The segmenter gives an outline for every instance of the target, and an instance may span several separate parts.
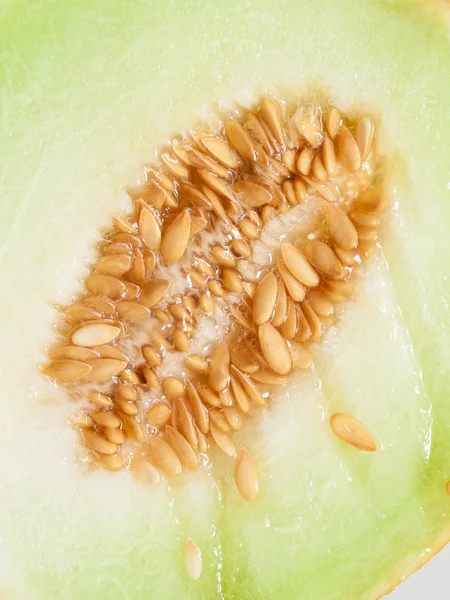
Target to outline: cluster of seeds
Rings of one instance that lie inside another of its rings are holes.
[[[221,123],[213,133],[191,133],[182,140],[174,140],[153,166],[147,168],[147,183],[130,192],[134,212],[114,219],[113,226],[99,247],[100,254],[85,285],[85,292],[64,310],[63,343],[52,349],[44,373],[57,383],[68,384],[72,393],[87,400],[90,406],[71,421],[80,431],[90,459],[113,471],[144,462],[156,481],[160,473],[172,478],[184,469],[195,470],[212,442],[225,454],[236,459],[235,476],[238,490],[246,500],[254,500],[258,493],[257,470],[252,456],[243,447],[239,452],[232,437],[258,407],[266,406],[275,387],[285,384],[292,369],[309,369],[314,361],[307,344],[318,340],[335,319],[335,307],[351,295],[355,269],[375,252],[383,203],[379,189],[374,185],[373,120],[363,116],[355,123],[346,122],[333,106],[300,105],[293,110],[266,97],[256,109]],[[307,235],[283,237],[263,267],[253,262],[254,250],[268,224],[307,202],[316,202],[315,221]],[[352,417],[341,413],[331,416],[330,427],[339,438],[363,450],[373,451],[377,448],[366,428]],[[214,341],[200,337],[207,321],[217,329]],[[168,374],[168,358],[175,365]]]

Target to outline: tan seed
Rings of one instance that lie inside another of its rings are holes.
[[[264,225],[270,221],[276,215],[277,211],[276,207],[265,205],[267,206],[264,206],[261,212],[261,216],[262,224],[265,224]]]
[[[284,339],[291,340],[295,337],[297,330],[298,326],[297,317],[297,311],[293,300],[289,297],[287,308],[285,321],[280,326],[279,330]]]
[[[161,155],[162,160],[171,172],[175,177],[183,178],[187,178],[189,175],[189,170],[181,161],[174,158],[166,153]]]
[[[322,150],[322,159],[325,170],[328,177],[333,177],[336,171],[337,162],[336,159],[336,154],[334,144],[330,137],[326,135],[324,139]]]
[[[224,406],[223,413],[230,427],[235,431],[241,430],[245,423],[244,418],[241,412],[236,408],[232,406]]]
[[[310,263],[302,252],[291,244],[284,242],[281,245],[281,255],[285,265],[293,276],[299,281],[306,286],[313,287],[318,285],[320,281],[317,271],[312,267]]]
[[[323,198],[329,202],[336,202],[338,198],[338,194],[336,189],[326,183],[320,182],[303,175],[303,180],[319,194]]]
[[[297,320],[298,326],[296,335],[295,339],[300,342],[304,342],[310,339],[312,335],[311,328],[302,309],[302,305],[296,305],[297,313]]]
[[[235,471],[235,479],[238,490],[240,494],[245,500],[250,502],[255,500],[257,498],[259,491],[259,487],[258,476],[256,466],[253,458],[247,450],[243,448],[240,451],[236,462]]]
[[[234,204],[235,202],[234,194],[229,185],[226,181],[216,176],[209,171],[205,169],[198,169],[198,174],[202,181],[211,189],[220,196],[222,196],[227,199]]]
[[[340,112],[334,107],[329,110],[327,121],[327,128],[330,138],[334,140],[338,132],[342,122]]]
[[[272,200],[272,195],[268,189],[258,184],[248,180],[240,180],[235,183],[234,188],[237,193],[241,194],[243,201],[251,207],[258,207],[263,206]]]
[[[185,253],[189,241],[190,231],[190,216],[188,210],[183,210],[169,226],[168,226],[163,235],[161,243],[161,254],[165,263],[168,265],[178,261]]]
[[[211,155],[227,167],[231,169],[236,169],[239,164],[239,159],[227,142],[219,138],[213,137],[205,137],[201,139],[202,143]]]
[[[277,373],[283,375],[289,373],[292,367],[292,363],[289,349],[285,341],[279,332],[270,324],[268,323],[260,326],[258,332],[261,349],[265,359],[271,368]]]
[[[156,375],[152,369],[150,367],[146,366],[142,366],[140,370],[141,370],[142,376],[143,376],[145,385],[146,385],[151,388],[159,388],[159,381]]]
[[[256,161],[256,154],[253,148],[252,140],[246,131],[239,122],[233,120],[225,121],[224,127],[226,136],[231,145],[245,158],[251,161]]]
[[[87,376],[92,371],[92,366],[81,361],[69,359],[61,359],[53,362],[46,366],[43,371],[48,377],[60,383],[71,383],[78,380],[83,377]]]
[[[108,358],[97,358],[89,361],[89,364],[92,368],[91,372],[84,377],[84,381],[99,383],[106,383],[113,377],[119,374],[127,365],[127,362]]]
[[[358,147],[362,156],[362,162],[365,161],[370,151],[373,139],[374,131],[374,124],[370,118],[366,117],[362,117],[357,124],[355,136]]]
[[[191,237],[196,235],[206,227],[208,223],[207,219],[204,216],[200,215],[192,215],[191,218],[191,226],[190,235]]]
[[[234,268],[238,262],[236,260],[229,250],[225,248],[219,244],[215,244],[211,249],[211,253],[214,258],[218,264],[225,267]]]
[[[270,320],[274,310],[277,298],[278,287],[275,275],[271,272],[268,272],[260,281],[253,297],[253,318],[256,324],[260,325]]]
[[[351,281],[333,280],[325,280],[323,286],[322,291],[332,302],[336,303],[340,303],[346,301],[352,292],[353,287]]]
[[[292,274],[286,266],[283,261],[278,261],[277,265],[278,271],[282,279],[285,286],[287,292],[292,299],[297,302],[301,301],[305,296],[305,289],[298,279],[292,275]]]
[[[125,255],[115,255],[105,256],[98,261],[95,267],[96,273],[114,276],[115,277],[120,277],[130,270],[133,265],[133,258],[127,254]]]
[[[377,228],[365,227],[358,227],[357,233],[358,237],[359,240],[364,241],[376,240],[378,236],[378,232]]]
[[[221,164],[214,160],[209,156],[198,150],[192,148],[191,153],[191,159],[194,165],[198,168],[203,168],[209,171],[215,175],[221,178],[226,179],[230,179],[230,172]]]
[[[142,242],[139,236],[135,234],[123,233],[119,233],[114,236],[113,240],[114,242],[125,243],[129,244],[134,248],[139,248],[142,246]]]
[[[139,249],[135,249],[134,254],[134,262],[133,267],[127,274],[127,278],[135,283],[140,284],[145,280],[146,274],[146,268],[144,260],[142,251]]]
[[[332,315],[334,312],[334,306],[332,302],[328,298],[318,291],[314,291],[308,295],[308,300],[309,304],[314,311],[321,317],[326,317]]]
[[[296,149],[291,149],[284,151],[281,155],[281,159],[283,163],[292,173],[296,173],[297,172],[296,165],[297,153]]]
[[[370,188],[360,194],[356,202],[363,211],[372,212],[378,211],[384,208],[385,203],[385,199],[382,194],[381,190]]]
[[[98,406],[106,408],[110,408],[114,405],[110,397],[103,393],[95,391],[91,391],[89,395],[89,397],[90,401]]]
[[[322,142],[323,136],[321,128],[320,118],[318,114],[310,114],[304,116],[299,122],[297,126],[300,132],[306,140],[311,146],[318,146]]]
[[[116,444],[112,443],[106,439],[103,435],[98,432],[94,430],[85,430],[83,434],[83,438],[87,446],[95,452],[102,454],[108,455],[112,455],[116,453],[118,449]]]
[[[277,284],[277,296],[274,310],[271,322],[275,327],[279,327],[285,319],[287,308],[287,298],[286,289],[282,279],[278,279]]]
[[[358,227],[369,227],[374,228],[380,226],[380,220],[374,214],[363,212],[357,211],[353,211],[355,212],[350,213],[350,217],[353,223]]]
[[[126,242],[114,242],[109,244],[105,247],[103,251],[105,255],[117,255],[132,254],[133,248],[130,243]]]
[[[142,385],[144,381],[143,380],[141,376],[136,371],[129,369],[125,369],[125,370],[121,372],[121,379],[130,383],[137,385]]]
[[[193,447],[197,447],[198,443],[198,434],[192,414],[189,412],[183,399],[180,398],[175,401],[174,406],[177,417],[177,428],[184,437]]]
[[[140,212],[139,221],[139,232],[147,248],[151,250],[159,250],[161,242],[161,230],[158,222],[154,214],[150,209],[145,208]]]
[[[202,571],[202,561],[201,552],[199,548],[192,539],[189,538],[186,543],[184,551],[184,561],[186,573],[189,579],[193,581],[196,581],[200,579]]]
[[[167,312],[160,309],[156,309],[153,313],[154,317],[161,321],[164,324],[171,324],[173,323],[173,319],[171,315]]]
[[[215,295],[219,297],[220,297],[224,296],[227,290],[223,287],[219,281],[215,280],[210,280],[208,283],[208,289]]]
[[[147,422],[152,426],[156,428],[161,428],[168,423],[171,415],[171,409],[168,403],[162,402],[157,402],[149,406],[147,414]]]
[[[186,308],[186,307],[181,304],[171,304],[168,308],[169,311],[172,316],[179,320],[186,320],[190,318],[190,316],[189,312]]]
[[[123,281],[126,286],[126,290],[124,295],[124,299],[129,300],[136,298],[139,294],[140,292],[140,288],[137,284],[127,281]]]
[[[217,408],[220,407],[221,403],[219,398],[213,390],[207,387],[198,387],[197,390],[199,395],[203,402],[210,406]]]
[[[78,413],[76,414],[68,420],[69,424],[76,428],[89,428],[94,427],[94,422],[89,414]]]
[[[181,465],[185,468],[192,471],[196,470],[199,465],[198,455],[190,443],[177,431],[171,426],[167,425],[165,428],[165,434],[168,442],[174,450],[179,458]]]
[[[212,437],[217,445],[226,455],[234,458],[237,454],[236,448],[231,439],[227,434],[222,432],[212,421],[210,427]]]
[[[361,165],[361,154],[355,139],[347,127],[342,126],[339,130],[337,137],[337,142],[338,156],[339,160],[344,167],[351,171],[357,171]]]
[[[65,309],[64,314],[66,320],[73,322],[84,321],[101,318],[103,316],[102,312],[96,310],[92,307],[85,306],[78,304],[72,304]]]
[[[125,284],[119,280],[109,275],[93,275],[87,280],[86,285],[87,289],[92,292],[101,294],[111,298],[116,298],[122,295],[126,290]]]
[[[326,207],[325,214],[330,236],[337,245],[346,250],[354,249],[358,243],[358,234],[353,224],[345,212],[338,207],[330,205]]]
[[[132,323],[149,317],[150,316],[150,312],[148,308],[137,302],[122,301],[117,304],[117,311],[120,317],[126,322]]]
[[[119,217],[115,216],[114,218],[113,216],[113,224],[116,228],[119,231],[123,233],[135,234],[137,232],[136,231],[131,224],[127,218],[123,217]]]
[[[125,441],[125,435],[122,430],[118,429],[119,428],[111,429],[106,428],[102,431],[107,440],[117,445],[122,445]]]
[[[253,382],[249,375],[246,374],[239,369],[235,366],[232,367],[233,372],[239,381],[248,396],[253,403],[259,406],[266,406],[266,402],[257,386]]]
[[[357,261],[357,254],[358,254],[356,249],[349,250],[345,250],[336,245],[335,245],[333,249],[337,257],[342,264],[346,266],[353,266]]]
[[[92,347],[92,351],[94,349],[100,358],[111,358],[123,361],[128,363],[129,360],[127,356],[116,348],[116,347],[105,344],[101,345]]]
[[[115,303],[111,300],[105,296],[99,295],[92,296],[90,295],[83,298],[83,303],[92,307],[96,310],[103,312],[107,316],[113,316],[115,313]]]
[[[94,349],[90,349],[72,345],[67,345],[54,348],[49,352],[49,357],[51,360],[70,359],[86,362],[100,355]]]
[[[206,184],[202,184],[201,188],[204,194],[209,201],[211,205],[213,210],[219,218],[227,223],[231,222],[230,221],[229,217],[220,199]]]
[[[209,430],[209,415],[207,410],[203,404],[199,394],[191,382],[187,380],[187,394],[191,408],[194,419],[199,429],[202,433],[206,435]]]
[[[352,416],[344,413],[334,413],[330,419],[330,424],[333,431],[341,440],[362,450],[370,452],[376,451],[377,447],[375,442],[365,427],[356,419]]]
[[[331,278],[340,278],[343,274],[342,266],[332,249],[323,242],[316,239],[314,240],[308,240],[304,247],[304,253],[313,266],[321,272]]]
[[[273,153],[273,149],[270,143],[269,138],[265,130],[260,121],[256,115],[252,113],[248,113],[246,119],[245,125],[244,126],[254,140],[255,139],[269,155]]]
[[[172,400],[176,398],[184,396],[185,390],[183,383],[177,378],[172,376],[169,376],[164,379],[162,383],[163,388],[164,392],[168,399]]]
[[[99,458],[100,463],[107,469],[111,471],[117,471],[121,470],[124,466],[123,459],[120,454],[115,454],[113,455],[104,455]]]
[[[298,369],[305,370],[310,368],[313,363],[313,358],[311,354],[302,344],[295,342],[291,342],[290,347],[293,368]]]
[[[286,180],[282,185],[282,189],[285,196],[288,201],[291,205],[294,205],[298,203],[297,198],[295,193],[294,184],[292,180]]]
[[[246,373],[253,373],[259,370],[260,366],[254,358],[248,351],[246,348],[239,345],[239,346],[233,348],[230,354],[232,364],[242,371]]]
[[[328,179],[328,175],[323,163],[321,156],[319,152],[317,152],[314,157],[312,165],[312,173],[314,178],[319,181],[323,182]]]
[[[250,240],[254,240],[259,238],[260,234],[260,229],[253,221],[246,217],[239,222],[239,227],[243,235]]]
[[[207,364],[203,357],[197,354],[190,354],[185,359],[185,366],[196,372],[204,372],[207,368]]]
[[[209,413],[211,421],[221,432],[225,433],[229,433],[231,430],[231,428],[223,413],[216,409],[209,409]]]
[[[250,247],[248,245],[245,241],[236,238],[231,241],[231,246],[234,253],[240,258],[249,258],[251,253]]]
[[[285,384],[288,380],[288,378],[284,376],[279,375],[274,372],[270,370],[260,370],[252,374],[251,373],[251,378],[260,383],[267,385],[281,385]]]
[[[285,145],[285,135],[283,127],[281,121],[279,108],[277,106],[272,100],[265,98],[262,102],[260,107],[261,113],[265,121],[276,140],[281,147]]]
[[[224,286],[227,290],[233,293],[241,294],[244,290],[241,278],[237,270],[228,268],[224,268],[222,272],[222,277]]]
[[[101,411],[99,412],[95,412],[90,415],[95,424],[99,425],[101,427],[105,427],[114,429],[115,428],[120,427],[121,423],[120,419],[115,415],[111,413]]]
[[[309,327],[311,331],[311,340],[315,341],[319,340],[322,334],[322,323],[318,316],[309,304],[310,303],[306,300],[301,303],[301,309],[308,323]]]
[[[185,333],[182,331],[178,330],[174,332],[173,337],[173,343],[176,349],[182,352],[187,352],[189,348],[189,339]]]
[[[127,414],[121,411],[118,411],[118,415],[122,422],[123,431],[124,431],[126,435],[136,442],[141,443],[145,438],[145,431],[142,425],[138,422],[134,416],[127,415]]]
[[[168,443],[161,438],[152,436],[148,442],[150,458],[152,462],[155,466],[169,477],[173,477],[179,475],[181,472],[181,463],[176,453]]]
[[[195,258],[195,267],[199,270],[205,275],[211,277],[216,275],[216,268],[207,260],[196,255],[194,258]]]
[[[139,297],[139,301],[148,308],[150,308],[157,304],[164,296],[170,286],[169,281],[162,279],[152,279],[144,284],[141,289],[141,293]]]
[[[131,384],[123,382],[119,382],[117,389],[117,393],[123,398],[127,400],[136,401],[138,398],[138,394],[137,390],[135,386]]]
[[[230,355],[227,343],[222,342],[217,344],[211,356],[211,366],[208,378],[209,383],[212,389],[217,392],[222,391],[227,388],[229,379],[230,359]]]
[[[219,396],[222,406],[233,406],[234,404],[234,400],[231,391],[230,387],[225,390],[221,392],[219,392]]]
[[[236,404],[242,413],[247,414],[251,411],[251,405],[249,397],[245,391],[243,387],[235,375],[231,375],[231,385],[232,397],[234,400],[233,404]]]
[[[244,306],[241,304],[237,306],[235,305],[230,305],[230,311],[233,316],[237,322],[245,328],[251,330],[249,331],[254,331],[255,328],[251,313],[248,307]]]
[[[205,312],[211,314],[214,312],[214,302],[211,296],[209,291],[200,294],[199,299],[200,308]]]
[[[76,330],[72,336],[72,343],[77,346],[90,347],[109,343],[118,336],[120,332],[120,329],[111,325],[103,324],[89,324]]]
[[[308,146],[303,148],[299,154],[297,161],[297,170],[303,175],[310,175],[313,160],[314,156],[314,149]]]
[[[305,201],[306,200],[307,190],[306,192],[306,187],[301,178],[297,177],[293,180],[295,194],[297,201],[297,203],[301,203]]]
[[[249,298],[253,298],[256,291],[257,286],[256,282],[243,281],[242,284],[245,292]]]

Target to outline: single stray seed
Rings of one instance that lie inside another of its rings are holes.
[[[201,552],[199,548],[192,539],[189,538],[186,543],[184,554],[184,560],[186,572],[189,579],[195,581],[199,579],[201,575],[202,569],[202,561]]]
[[[356,419],[352,416],[345,413],[334,413],[330,419],[330,424],[333,431],[341,440],[362,450],[370,452],[376,451],[377,447],[375,442],[365,427]]]
[[[250,502],[255,500],[257,498],[259,491],[259,484],[256,466],[253,458],[246,449],[242,448],[239,453],[236,463],[235,470],[235,479],[238,490],[241,496],[246,500]]]

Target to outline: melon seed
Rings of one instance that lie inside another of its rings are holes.
[[[259,485],[257,471],[254,459],[246,449],[242,448],[239,453],[236,463],[235,470],[235,479],[238,490],[241,496],[246,500],[250,502],[255,500],[257,498],[259,491]]]
[[[49,364],[43,370],[44,374],[58,382],[63,383],[72,383],[89,374],[92,370],[92,366],[81,361],[69,359],[62,359]]]
[[[185,253],[189,241],[190,231],[190,216],[188,210],[183,210],[169,226],[168,226],[163,235],[161,243],[161,254],[166,265],[169,265],[178,261]]]
[[[268,323],[260,326],[258,333],[262,352],[269,366],[277,373],[283,375],[289,373],[292,367],[292,361],[288,346],[279,332],[270,324]]]
[[[344,413],[334,413],[330,419],[330,424],[333,431],[341,440],[362,450],[369,452],[374,452],[377,448],[376,444],[372,437],[364,426],[356,419],[352,416]]]
[[[201,552],[199,548],[192,539],[189,538],[186,543],[184,553],[184,560],[185,568],[187,575],[189,579],[194,581],[199,580],[202,572],[202,561]]]
[[[170,477],[178,476],[181,472],[181,463],[176,453],[169,444],[160,437],[152,436],[148,443],[150,457],[153,464],[160,470]]]
[[[257,287],[253,299],[253,319],[258,326],[270,320],[276,304],[278,287],[275,275],[271,271],[262,278]]]

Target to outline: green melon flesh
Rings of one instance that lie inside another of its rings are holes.
[[[447,397],[450,372],[450,61],[450,40],[444,16],[434,4],[403,1],[300,0],[218,1],[66,0],[8,1],[0,10],[0,187],[0,257],[2,268],[1,432],[0,483],[0,597],[4,600],[139,600],[144,599],[361,600],[377,598],[437,551],[450,536],[450,501],[445,484],[450,478],[450,404]],[[73,409],[60,390],[43,381],[38,369],[53,338],[54,304],[74,296],[100,229],[128,204],[122,189],[140,178],[140,167],[168,137],[213,116],[214,106],[250,105],[265,90],[283,95],[304,92],[319,85],[343,111],[373,113],[379,122],[378,143],[387,160],[388,192],[395,205],[382,234],[383,251],[370,263],[352,302],[345,305],[339,325],[314,350],[316,369],[295,377],[239,439],[254,455],[260,474],[260,497],[247,504],[234,489],[232,461],[225,460],[157,488],[134,481],[129,473],[85,472],[75,459],[78,440],[64,422]],[[327,418],[338,410],[358,416],[377,439],[381,450],[370,456],[345,445],[331,434]],[[187,581],[183,566],[183,547],[190,536],[203,550],[203,575],[198,582]]]

